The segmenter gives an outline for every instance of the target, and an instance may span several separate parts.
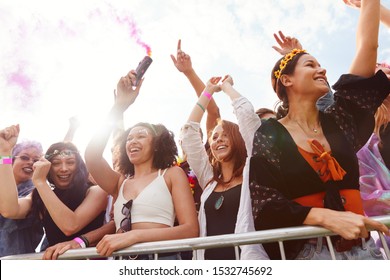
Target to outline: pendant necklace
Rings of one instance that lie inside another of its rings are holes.
[[[224,201],[224,195],[223,197],[224,191],[225,193],[228,189],[228,187],[226,187],[221,193],[220,197],[217,199],[214,206],[215,210],[219,210],[222,206]]]
[[[294,120],[302,130],[305,134],[307,136],[308,136],[303,128],[298,121]],[[312,128],[311,130],[315,133],[317,134],[319,130],[316,128]]]
[[[296,122],[297,124],[306,136],[306,137],[311,138],[313,138],[309,136],[303,128],[298,121],[294,120],[295,124]],[[319,130],[316,128],[311,129],[313,132],[317,134]],[[324,147],[326,146],[322,143],[320,144]],[[319,127],[320,129],[320,126]]]

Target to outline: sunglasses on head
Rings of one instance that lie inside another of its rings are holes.
[[[59,156],[63,158],[69,157],[75,154],[79,154],[78,153],[77,151],[67,150],[58,151],[60,150],[54,150],[54,152],[50,154],[46,154],[45,157],[46,159],[50,161],[52,159],[56,156]]]
[[[120,229],[122,232],[126,232],[131,230],[131,209],[133,201],[132,199],[127,202],[128,203],[123,204],[123,206],[121,212],[125,217],[124,218],[120,223]]]

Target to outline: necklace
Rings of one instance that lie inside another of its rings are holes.
[[[214,206],[215,210],[219,210],[222,206],[224,201],[224,196],[223,194],[229,189],[230,189],[228,184],[227,188],[226,186],[223,191],[222,191],[220,196],[216,201]]]
[[[303,127],[301,125],[297,120],[293,119],[292,119],[289,117],[290,120],[292,120],[298,125],[308,138],[310,138],[307,134]],[[318,134],[320,126],[318,123],[318,128],[308,128],[316,134]]]
[[[310,138],[314,138],[312,137],[310,137],[306,132],[299,122],[294,119],[294,120],[290,118],[289,119],[294,121],[300,128],[302,130],[306,137],[310,139]],[[314,128],[312,129],[311,129],[314,133],[318,134],[319,130],[320,129]],[[326,146],[323,143],[319,143],[324,147]],[[320,128],[320,124],[318,127]],[[319,141],[318,138],[317,141]]]

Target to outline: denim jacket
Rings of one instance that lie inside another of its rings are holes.
[[[16,220],[4,218],[4,217],[0,215],[0,257],[10,255],[30,253],[34,253],[36,248],[41,240],[43,235],[43,229],[42,224],[39,218],[30,214],[25,218]],[[34,188],[32,181],[28,180],[18,185],[18,198],[27,196]]]

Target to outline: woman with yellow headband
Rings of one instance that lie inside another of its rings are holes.
[[[390,84],[385,74],[380,71],[375,74],[375,66],[377,54],[379,19],[379,0],[363,1],[357,29],[357,51],[348,74],[342,75],[334,87],[334,103],[323,112],[319,111],[316,106],[316,101],[328,91],[326,71],[313,56],[301,49],[294,49],[279,60],[272,71],[273,87],[281,102],[279,113],[283,116],[278,120],[270,119],[262,123],[254,137],[249,180],[255,228],[259,230],[306,225],[321,226],[337,234],[332,239],[337,259],[382,259],[382,255],[369,235],[368,228],[380,231],[388,235],[390,230],[384,225],[365,217],[359,190],[359,169],[356,153],[367,141],[373,131],[375,110],[387,96],[390,90]],[[323,238],[285,242],[286,258],[291,259],[329,259],[331,255]],[[281,258],[278,243],[262,244],[272,260]]]

